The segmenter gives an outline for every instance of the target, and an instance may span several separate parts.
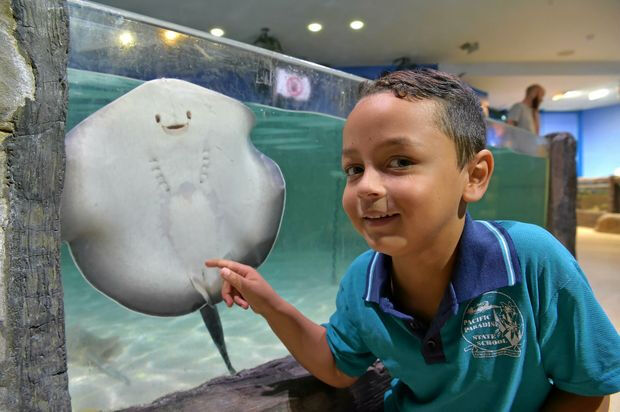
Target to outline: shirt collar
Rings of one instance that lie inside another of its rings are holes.
[[[479,296],[486,292],[515,284],[521,281],[521,271],[515,248],[511,238],[505,229],[495,222],[473,221],[467,212],[464,228],[457,247],[457,254],[450,286],[454,291],[454,296],[459,303]],[[369,302],[380,303],[381,298],[390,296],[390,275],[391,257],[375,251],[367,268],[367,282],[364,299]]]

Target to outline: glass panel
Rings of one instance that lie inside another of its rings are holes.
[[[488,220],[498,219],[523,221],[536,224],[545,227],[547,215],[547,204],[548,158],[532,156],[516,152],[510,149],[491,147],[495,161],[495,169],[488,189],[484,197],[481,201],[469,205],[469,210],[474,218]]]
[[[309,112],[285,110],[249,102],[257,121],[250,137],[257,148],[279,164],[287,184],[286,207],[278,240],[261,271],[280,294],[316,322],[326,322],[334,309],[338,282],[352,259],[366,249],[365,242],[356,235],[340,205],[340,198],[345,178],[340,169],[340,149],[343,118]],[[74,408],[118,408],[150,401],[167,393],[195,386],[211,378],[228,373],[198,313],[175,318],[160,318],[147,316],[128,310],[97,292],[81,275],[71,259],[69,250],[65,245],[62,250],[62,264],[69,362],[70,390]],[[221,305],[220,312],[230,359],[237,370],[249,368],[287,354],[285,349],[264,322],[251,313],[238,310],[227,310]],[[142,83],[138,80],[69,68],[68,75],[70,85],[68,130],[98,109]]]
[[[95,111],[147,80],[161,77],[178,78],[216,90],[246,103],[258,119],[250,137],[257,148],[278,163],[287,183],[286,207],[280,233],[275,246],[261,270],[278,292],[316,322],[326,322],[333,309],[339,280],[351,260],[367,247],[355,233],[340,205],[344,179],[340,169],[341,133],[345,117],[353,107],[361,79],[310,63],[181,27],[82,1],[72,0],[70,6],[71,49],[70,53],[68,130]],[[99,293],[86,282],[73,263],[68,248],[64,245],[61,259],[66,312],[70,389],[74,409],[114,409],[151,401],[167,393],[192,387],[214,377],[226,374],[227,370],[198,313],[174,318],[150,317],[128,310]],[[535,137],[499,123],[490,129],[489,142],[493,145],[497,163],[494,180],[483,202],[470,208],[475,218],[516,218],[544,225],[547,171],[544,148]],[[286,351],[264,322],[251,313],[221,307],[220,313],[231,361],[238,371],[286,355]],[[166,29],[180,34],[166,36]]]
[[[532,156],[543,157],[548,157],[547,144],[543,137],[535,135],[524,129],[518,128],[508,124],[491,119],[487,119],[487,145],[491,147],[506,148],[510,149],[514,151]]]

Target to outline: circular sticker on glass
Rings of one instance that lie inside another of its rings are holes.
[[[478,298],[471,301],[465,309],[462,324],[462,336],[470,344],[465,348],[466,352],[471,351],[474,358],[485,358],[501,356],[519,357],[521,353],[521,345],[523,334],[523,318],[519,309],[511,297],[501,292],[494,291],[485,293]]]

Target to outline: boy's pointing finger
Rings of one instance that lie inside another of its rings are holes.
[[[243,290],[242,289],[243,277],[225,267],[220,270],[220,273],[223,279],[230,283],[231,286],[239,291]]]
[[[241,276],[246,276],[249,272],[253,270],[253,268],[249,266],[233,261],[222,259],[210,259],[205,262],[206,267],[214,267],[227,268]]]

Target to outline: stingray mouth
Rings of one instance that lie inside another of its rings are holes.
[[[162,117],[159,113],[155,115],[155,122],[160,125],[165,133],[173,135],[181,133],[188,129],[190,121],[192,117],[192,113],[188,110],[186,113],[187,122],[183,123],[178,123],[167,125],[163,124]]]
[[[189,125],[189,122],[182,124],[162,125],[161,126],[164,132],[168,134],[178,134],[183,132],[188,129]]]

